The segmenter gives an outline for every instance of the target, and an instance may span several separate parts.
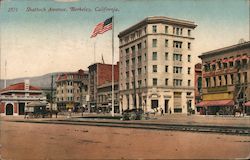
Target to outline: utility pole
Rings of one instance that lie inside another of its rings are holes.
[[[134,86],[133,84],[134,92],[134,105],[135,109],[137,109],[136,96],[136,88],[135,75],[135,69],[133,74],[134,82]]]
[[[80,106],[82,113],[82,118],[83,116],[83,107],[82,98],[83,94],[82,96],[83,92],[83,82],[80,82],[80,88],[79,86],[80,90]]]
[[[53,73],[51,76],[51,90],[50,103],[50,113],[51,115],[50,115],[52,119],[52,111],[53,99]]]

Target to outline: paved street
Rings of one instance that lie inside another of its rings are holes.
[[[188,158],[186,159],[203,158],[249,158],[250,152],[250,137],[246,136],[215,134],[196,133],[190,132],[164,131],[137,129],[131,129],[89,126],[73,125],[65,125],[26,123],[9,122],[4,120],[11,119],[21,119],[16,117],[12,118],[4,117],[1,126],[1,153],[2,159],[123,159],[173,159],[171,158],[179,159]],[[233,117],[191,117],[179,115],[163,117],[150,121],[158,121],[162,123],[165,121],[174,121],[180,123],[185,120],[190,122],[193,118],[194,122],[207,118],[212,122],[216,120],[217,122],[222,121],[227,124],[233,121]],[[236,122],[244,124],[243,121],[250,120],[247,118],[234,118]],[[179,116],[179,122],[177,119]]]

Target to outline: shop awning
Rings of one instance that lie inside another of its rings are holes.
[[[233,106],[234,105],[234,101],[232,100],[217,100],[213,101],[203,101],[197,104],[196,105],[196,106],[200,107],[204,107],[219,106]]]
[[[250,107],[250,101],[249,101],[245,103],[245,106]]]
[[[29,103],[25,106],[28,107],[40,107],[45,106],[48,104],[46,102],[34,101]]]

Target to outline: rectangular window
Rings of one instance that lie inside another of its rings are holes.
[[[168,72],[168,66],[165,66],[165,72]]]
[[[138,75],[141,75],[141,68],[138,68]]]
[[[176,28],[176,35],[179,35],[179,28]]]
[[[153,86],[157,86],[157,78],[153,78]]]
[[[145,49],[147,45],[146,44],[146,39],[144,42],[144,47]]]
[[[173,84],[173,86],[182,86],[182,80],[180,79],[174,79]]]
[[[152,47],[157,47],[157,39],[152,39]]]
[[[126,74],[126,78],[129,78],[129,72],[127,70]]]
[[[152,56],[152,60],[157,60],[157,52],[153,52]]]
[[[144,57],[144,61],[148,60],[147,59],[147,54],[145,52]]]
[[[129,83],[126,83],[126,89],[129,89]]]
[[[210,78],[206,78],[206,87],[210,87]]]
[[[226,86],[228,84],[227,75],[224,75],[225,83]]]
[[[230,76],[231,80],[231,84],[234,84],[234,77],[232,73]]]
[[[165,26],[165,32],[167,35],[168,31],[168,26]]]
[[[153,72],[157,72],[157,65],[153,65]]]
[[[140,79],[138,82],[138,86],[140,89],[142,82]]]
[[[180,74],[182,73],[182,67],[180,67],[174,66],[173,69],[173,73]]]
[[[155,25],[152,26],[152,31],[153,33],[157,33],[157,26]]]
[[[129,48],[128,48],[125,50],[127,56],[128,54],[129,56]]]
[[[188,49],[191,49],[191,44],[192,43],[188,42]]]
[[[188,86],[191,86],[191,80],[188,80]]]
[[[173,43],[173,47],[176,48],[182,48],[182,42],[178,41],[174,41]]]
[[[188,30],[188,36],[191,36],[191,30]]]
[[[168,79],[166,77],[165,81],[165,85],[168,86]]]
[[[132,65],[135,65],[135,58],[132,58]]]
[[[169,40],[165,39],[165,47],[168,47],[168,41]]]
[[[214,84],[214,88],[216,85],[216,77],[213,77]]]
[[[182,55],[180,54],[173,54],[173,61],[182,61]]]
[[[243,72],[244,82],[245,83],[249,82],[247,80],[247,72]]]
[[[188,66],[188,74],[190,74],[191,70],[190,66],[189,68]]]
[[[219,86],[222,86],[222,78],[223,77],[219,76]]]
[[[141,63],[141,56],[138,56],[138,63]]]
[[[141,48],[141,43],[137,44],[137,47],[138,51],[141,51],[142,47]]]
[[[188,55],[188,62],[191,62],[191,55]]]
[[[223,67],[226,68],[227,68],[228,63],[227,65],[227,63],[223,63]]]
[[[168,52],[165,52],[165,60],[168,60]]]
[[[129,65],[129,60],[126,60],[126,66],[128,69]]]

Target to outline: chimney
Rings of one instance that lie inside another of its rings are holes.
[[[29,79],[26,79],[24,82],[24,89],[25,91],[29,91],[30,84]]]

